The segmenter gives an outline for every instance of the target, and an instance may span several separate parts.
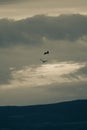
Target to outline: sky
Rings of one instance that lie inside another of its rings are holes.
[[[87,39],[87,0],[63,0],[65,1],[59,0],[4,0],[0,0],[0,105],[26,105],[45,104],[59,102],[75,100],[82,99],[87,99]],[[49,49],[49,54],[45,55],[43,53]],[[42,63],[40,59],[48,61],[46,63]]]
[[[70,0],[0,0],[0,18],[6,17],[7,18],[22,19],[22,18],[31,17],[35,15],[42,14],[53,16],[57,16],[61,14],[61,13],[66,14],[74,13],[74,14],[78,13],[86,15],[87,13],[87,1],[85,0],[72,0],[74,1]]]

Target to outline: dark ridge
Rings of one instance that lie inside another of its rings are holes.
[[[86,130],[87,128],[87,100],[78,100],[74,101],[70,101],[61,103],[50,104],[46,105],[42,105],[26,106],[1,106],[0,109],[0,130],[57,130]]]

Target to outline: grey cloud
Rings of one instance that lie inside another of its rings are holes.
[[[5,84],[5,83],[8,84],[9,83],[9,79],[11,79],[11,76],[9,70],[4,67],[2,67],[2,69],[0,69],[0,84]],[[4,71],[3,68],[4,68]],[[0,66],[1,67],[1,66]]]
[[[17,21],[6,19],[1,19],[0,22],[0,88],[2,84],[3,85],[8,85],[10,79],[11,80],[12,79],[11,72],[10,68],[12,67],[19,70],[24,66],[38,65],[42,65],[39,59],[44,57],[43,56],[44,49],[49,49],[50,53],[47,58],[50,65],[52,60],[56,60],[53,62],[60,61],[67,61],[65,62],[71,61],[78,62],[82,63],[87,62],[87,41],[86,37],[87,33],[87,16],[77,15],[62,15],[58,17],[39,16],[35,16],[31,18],[23,19],[19,21]],[[85,81],[78,81],[77,83],[71,82],[73,83],[65,83],[61,84],[55,83],[51,85],[42,87],[27,88],[25,85],[23,88],[17,88],[9,90],[1,90],[1,87],[0,90],[0,105],[4,104],[6,105],[10,104],[12,105],[16,104],[21,105],[43,103],[55,102],[79,98],[87,98],[87,82]],[[64,77],[77,79],[79,75],[87,77],[87,64],[86,66],[80,69],[76,72],[69,75],[64,75],[66,76]],[[27,46],[27,45],[31,45],[32,46]]]
[[[33,2],[37,3],[35,2],[43,4],[42,3],[46,4],[44,5],[47,6],[49,2],[53,3],[51,5],[50,3],[48,7],[52,6],[52,7],[56,6],[57,7],[62,7],[60,6],[65,7],[69,7],[67,6],[71,7],[75,6],[73,7],[78,6],[84,6],[84,8],[87,3],[87,1],[85,0],[73,0],[72,2],[69,0],[63,1],[63,2],[59,0],[53,0],[55,1],[49,0],[44,0],[44,3],[43,1],[43,0],[0,0],[0,3],[5,4],[11,3],[14,2],[12,3],[21,2],[26,2],[26,1],[34,3]],[[68,3],[68,4],[67,5],[67,3]]]
[[[87,35],[87,28],[86,26],[87,22],[87,18],[86,16],[76,15],[61,15],[58,17],[54,17],[40,16],[36,16],[32,18],[24,20],[25,21],[19,21],[23,24],[25,23],[27,27],[27,32],[32,34],[32,33],[36,35],[37,33],[40,37],[44,36],[50,39],[59,40],[69,39],[70,40],[76,40],[81,37],[85,35]]]
[[[84,75],[84,78],[86,76],[87,78],[87,64],[86,66],[79,69],[76,73],[76,74],[83,75]]]
[[[23,0],[0,0],[0,4],[9,4],[14,3],[23,2]],[[24,0],[26,1],[28,0]]]
[[[46,37],[47,39],[56,40],[65,40],[74,41],[80,39],[84,40],[84,38],[83,38],[84,36],[86,41],[87,29],[87,16],[78,15],[78,14],[76,15],[61,15],[58,17],[50,17],[41,15],[35,16],[34,17],[25,19],[18,21],[3,19],[0,20],[0,46],[5,46],[19,44],[23,43],[28,44],[34,43],[34,44],[43,42],[43,37]]]
[[[81,68],[76,71],[69,74],[65,74],[61,76],[72,80],[74,79],[78,81],[83,80],[83,81],[87,80],[87,63],[85,66]]]
[[[40,16],[36,16],[18,21],[11,20],[7,19],[1,19],[0,22],[0,78],[0,84],[7,83],[8,83],[11,78],[9,69],[10,67],[14,67],[19,69],[23,66],[28,66],[34,64],[40,64],[40,58],[43,58],[43,52],[45,49],[49,49],[51,53],[46,58],[48,59],[48,63],[49,63],[53,60],[58,61],[66,61],[83,62],[87,61],[87,46],[86,42],[83,38],[83,41],[79,43],[78,39],[82,38],[87,32],[86,21],[87,23],[87,18],[86,16],[78,15],[61,15],[63,16],[56,17]],[[68,76],[70,77],[68,78],[73,78],[71,77],[77,78],[76,74],[72,74]],[[82,72],[77,72],[80,73],[86,73],[86,70],[78,70]],[[68,36],[67,35],[68,30],[70,32]],[[10,46],[14,46],[11,49]],[[31,45],[32,46],[27,46],[27,45]],[[74,33],[71,32],[74,31]]]

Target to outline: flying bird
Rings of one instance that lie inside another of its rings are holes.
[[[49,54],[49,51],[45,51],[44,54],[44,55]]]
[[[40,59],[41,62],[43,63],[47,62],[47,60]]]

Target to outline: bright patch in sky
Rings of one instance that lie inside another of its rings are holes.
[[[79,70],[81,68],[85,66],[84,64],[75,63],[69,62],[70,63],[65,62],[61,62],[59,63],[43,64],[40,66],[36,66],[34,65],[21,68],[23,69],[18,70],[10,69],[11,73],[12,79],[9,80],[9,84],[5,84],[0,87],[6,89],[10,88],[25,87],[33,87],[49,85],[55,83],[73,82],[76,82],[80,80],[80,81],[84,79],[84,78],[80,76],[82,75],[77,75],[75,76],[79,78],[71,77],[73,78],[68,78],[70,77],[66,75],[68,75],[73,73],[73,74]]]

